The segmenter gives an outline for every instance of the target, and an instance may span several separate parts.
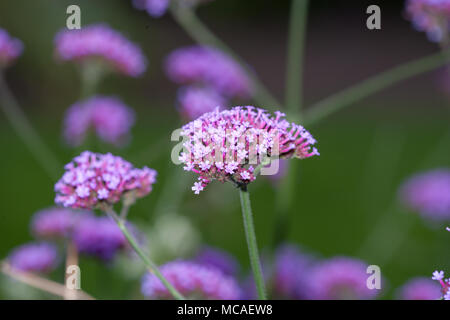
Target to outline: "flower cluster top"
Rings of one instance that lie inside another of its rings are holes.
[[[23,50],[23,46],[22,42],[18,39],[11,37],[7,31],[1,28],[0,29],[0,68],[8,66],[12,64],[21,54]]]
[[[441,286],[441,290],[443,297],[441,297],[445,300],[450,300],[450,278],[445,279],[444,272],[445,271],[437,271],[433,272],[432,280],[438,281]]]
[[[131,164],[120,157],[109,154],[99,154],[86,151],[74,158],[70,163],[65,166],[66,171],[60,180],[56,183],[55,188],[56,195],[55,202],[66,207],[92,209],[102,204],[111,205],[119,201],[122,197],[126,196],[133,199],[145,196],[152,190],[152,185],[155,183],[157,174],[155,170],[145,167],[141,169],[135,168]]]
[[[183,126],[181,134],[185,141],[183,145],[184,149],[178,159],[183,163],[185,171],[191,171],[199,175],[199,181],[195,183],[192,189],[197,195],[210,182],[215,179],[222,182],[230,181],[240,186],[246,185],[255,179],[255,166],[263,164],[269,158],[281,157],[286,158],[296,157],[302,159],[319,154],[316,148],[312,147],[316,142],[312,135],[301,126],[294,123],[290,123],[283,118],[284,114],[277,111],[273,117],[264,110],[249,106],[244,107],[235,107],[230,110],[221,111],[217,110],[203,115],[196,120]]]
[[[58,33],[55,39],[56,51],[57,57],[63,61],[83,61],[96,58],[107,63],[117,71],[127,76],[136,77],[140,75],[145,71],[147,63],[145,58],[140,48],[128,40],[123,35],[104,24],[97,24],[84,27],[78,30],[64,30]]]
[[[430,41],[437,42],[442,42],[449,41],[447,40],[450,23],[450,0],[408,0],[406,7],[406,13],[408,17],[412,22],[415,28],[426,33]]]
[[[134,112],[119,99],[114,97],[100,96],[96,96],[74,104],[67,110],[64,123],[64,135],[68,143],[74,146],[78,146],[82,143],[90,128],[94,129],[98,137],[105,142],[113,144],[117,146],[121,146],[128,140],[129,132],[135,121],[135,117]]]

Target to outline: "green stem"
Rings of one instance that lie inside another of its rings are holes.
[[[98,85],[100,82],[105,72],[104,65],[97,61],[91,61],[85,63],[80,66],[81,80],[81,93],[80,95],[82,99],[88,98],[94,94]]]
[[[243,219],[246,237],[249,253],[250,261],[253,272],[254,280],[256,284],[259,300],[266,300],[265,284],[263,276],[261,264],[259,256],[257,242],[255,232],[254,224],[252,214],[249,192],[244,188],[240,188],[240,200],[242,209]]]
[[[205,26],[198,18],[192,8],[191,8],[174,4],[170,8],[170,12],[175,20],[188,34],[192,38],[199,44],[213,46],[223,51],[229,55],[242,66],[241,67],[247,72],[248,76],[252,82],[255,90],[255,99],[260,105],[269,109],[280,105],[276,98],[272,96],[272,95],[245,62],[237,55],[220,39]]]
[[[175,299],[180,300],[185,300],[185,297],[178,292],[168,281],[161,273],[158,268],[146,255],[137,243],[133,236],[132,236],[127,228],[124,220],[120,219],[114,211],[111,209],[107,211],[109,216],[113,218],[124,235],[127,239],[130,244],[149,270],[152,273],[159,279],[168,290]]]
[[[286,106],[288,111],[295,121],[300,121],[300,116],[302,103],[303,87],[302,79],[303,77],[303,65],[304,47],[307,16],[308,0],[292,0],[291,4],[290,17],[289,37],[288,44],[288,52],[286,72],[287,76],[286,81]]]
[[[53,180],[57,180],[58,178],[57,168],[61,167],[58,160],[36,132],[19,105],[9,88],[5,80],[2,72],[0,70],[0,106],[4,112],[7,118],[18,135],[23,141],[35,158],[46,172]]]
[[[382,90],[407,79],[437,68],[444,65],[449,61],[450,57],[449,51],[445,51],[434,54],[405,63],[367,79],[358,84],[329,97],[317,103],[310,107],[310,111],[306,113],[306,123],[311,124],[317,122],[339,110]]]

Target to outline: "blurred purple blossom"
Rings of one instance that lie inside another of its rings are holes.
[[[222,109],[226,106],[227,102],[225,98],[223,97],[212,88],[192,86],[184,86],[186,87],[181,87],[178,91],[177,99],[180,112],[185,119],[189,120],[193,120],[205,113],[213,111],[217,108]]]
[[[398,291],[398,298],[404,300],[437,300],[442,296],[440,286],[428,278],[423,278],[419,277],[421,278],[416,278],[412,279],[402,286]]]
[[[145,10],[150,16],[155,17],[160,17],[165,14],[170,4],[170,0],[133,0],[133,5],[136,9],[141,10]]]
[[[225,251],[210,247],[203,247],[197,254],[193,259],[193,262],[203,265],[207,266],[211,266],[216,268],[222,271],[225,275],[235,276],[238,274],[240,266],[238,262],[235,258]]]
[[[5,67],[10,65],[22,54],[23,50],[23,43],[18,39],[11,37],[7,31],[1,28],[0,29],[0,68]]]
[[[46,273],[53,271],[57,266],[59,261],[57,248],[53,245],[48,243],[28,243],[17,248],[12,251],[8,258],[9,265],[18,270],[27,272]]]

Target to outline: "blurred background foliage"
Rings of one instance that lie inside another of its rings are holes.
[[[319,142],[320,158],[304,160],[295,186],[296,200],[291,208],[286,239],[322,256],[349,255],[379,265],[390,289],[400,285],[413,276],[430,276],[433,270],[450,266],[449,235],[442,233],[442,226],[427,223],[413,213],[404,211],[397,206],[397,188],[405,178],[418,171],[450,165],[450,128],[449,124],[450,80],[441,69],[404,82],[356,104],[308,128]],[[131,1],[120,0],[75,1],[55,0],[9,0],[0,2],[0,25],[25,43],[25,53],[7,73],[7,80],[29,118],[62,163],[66,163],[76,154],[61,139],[63,113],[81,95],[79,78],[74,65],[56,63],[53,54],[53,37],[65,24],[68,4],[80,4],[83,25],[104,21],[142,47],[149,61],[149,68],[143,77],[135,79],[114,75],[105,78],[98,89],[98,93],[118,95],[137,112],[137,121],[130,146],[119,150],[99,144],[98,150],[115,152],[138,166],[148,165],[159,172],[158,181],[152,193],[132,207],[130,219],[153,239],[157,217],[155,207],[167,178],[174,170],[185,187],[174,191],[171,197],[182,200],[180,212],[171,212],[186,218],[185,222],[198,232],[193,242],[219,247],[237,257],[244,267],[249,268],[237,191],[231,185],[214,183],[198,196],[191,194],[190,185],[194,178],[170,162],[170,133],[181,124],[174,106],[176,86],[165,77],[162,66],[165,57],[172,49],[194,43],[168,15],[156,20],[132,8]],[[308,20],[305,65],[305,100],[308,105],[380,71],[438,50],[421,33],[415,32],[403,17],[403,1],[373,1],[382,7],[382,31],[370,31],[365,28],[366,2],[313,0]],[[199,16],[249,64],[278,98],[283,102],[289,1],[217,0],[199,7]],[[12,248],[30,240],[29,224],[32,213],[53,204],[55,182],[47,176],[0,113],[0,147],[2,158],[0,170],[0,258],[5,257]],[[107,266],[87,258],[81,260],[82,288],[97,298],[140,298],[138,281],[142,271],[138,260],[134,269],[123,259]],[[250,186],[259,245],[268,252],[274,244],[274,229],[277,213],[275,198],[277,184],[262,177]],[[12,293],[9,279],[1,275],[2,298],[11,298],[20,293]],[[32,297],[48,297],[13,285]],[[63,278],[62,267],[53,277],[60,282]],[[168,258],[160,257],[158,263]]]

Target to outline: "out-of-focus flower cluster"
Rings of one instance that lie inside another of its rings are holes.
[[[6,67],[10,65],[22,54],[23,50],[23,43],[18,39],[11,37],[7,31],[1,28],[0,29],[0,69]]]
[[[429,40],[435,42],[439,42],[445,44],[448,42],[448,33],[450,26],[450,0],[408,0],[406,6],[406,14],[408,18],[413,24],[416,29],[426,33]]]
[[[8,258],[9,264],[15,269],[27,272],[46,273],[51,271],[58,265],[58,252],[56,247],[48,243],[41,242],[37,243],[31,243],[20,246],[12,251]]]
[[[230,110],[209,112],[182,127],[182,136],[184,140],[184,150],[180,155],[179,160],[183,163],[185,171],[191,171],[199,175],[198,180],[191,189],[197,194],[208,184],[216,179],[222,182],[230,181],[238,185],[246,185],[255,179],[255,166],[259,165],[271,157],[289,158],[294,157],[302,159],[319,154],[316,148],[312,147],[316,142],[312,135],[301,126],[294,123],[290,123],[284,119],[284,113],[277,112],[272,116],[262,109],[257,109],[251,106],[235,107]]]
[[[134,125],[135,118],[133,110],[126,106],[120,99],[114,97],[96,96],[74,104],[67,110],[64,122],[64,135],[68,143],[74,146],[79,146],[85,139],[90,129],[93,129],[99,138],[105,142],[120,146],[128,141],[130,129]]]
[[[441,293],[440,286],[428,278],[420,277],[412,279],[402,286],[398,291],[398,298],[402,300],[437,300],[441,297]]]
[[[79,62],[92,61],[103,62],[114,70],[128,76],[135,77],[139,76],[145,71],[147,64],[146,60],[140,48],[131,42],[122,35],[105,24],[94,24],[96,25],[85,26],[81,29],[77,29],[69,30],[65,29],[59,32],[55,38],[56,54],[57,58],[63,61],[74,61]]]
[[[151,16],[155,18],[160,17],[166,13],[171,3],[171,1],[176,3],[176,5],[187,7],[193,7],[203,2],[210,1],[213,0],[133,0],[132,2],[134,7],[139,10],[143,10],[147,12]]]
[[[61,179],[56,183],[55,188],[56,195],[55,202],[65,207],[93,209],[101,205],[112,205],[120,200],[124,197],[131,202],[150,193],[152,186],[156,180],[156,171],[147,167],[141,169],[135,168],[131,164],[120,157],[109,154],[99,154],[85,151],[64,167],[66,171]]]
[[[418,174],[407,180],[401,188],[400,191],[400,196],[404,205],[410,209],[418,212],[425,218],[430,220],[439,221],[450,220],[450,170],[442,168]]]

